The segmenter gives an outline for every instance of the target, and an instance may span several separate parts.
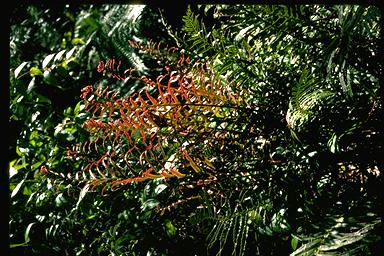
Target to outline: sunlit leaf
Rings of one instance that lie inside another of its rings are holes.
[[[20,73],[24,67],[28,64],[28,62],[24,62],[21,64],[15,69],[14,74],[16,79],[19,77]]]
[[[79,196],[79,198],[76,204],[76,208],[78,208],[80,204],[89,190],[90,188],[90,184],[86,184],[81,190]]]
[[[72,44],[77,45],[75,44],[84,45],[85,43],[83,39],[84,38],[73,38],[72,40]]]
[[[35,77],[33,77],[28,85],[27,89],[27,93],[30,93],[33,89],[35,86],[35,81],[36,81]]]
[[[43,72],[39,69],[35,67],[32,67],[29,72],[31,76],[40,75],[42,76],[43,74]]]
[[[168,187],[164,184],[160,184],[156,186],[155,190],[155,194],[159,194],[167,188]]]
[[[37,222],[32,222],[34,223],[31,223],[28,225],[26,230],[25,231],[24,237],[25,243],[29,243],[30,241],[30,233],[32,226]]]
[[[75,53],[76,47],[73,47],[71,50],[66,53],[66,59],[69,60],[73,55]]]
[[[152,209],[156,207],[158,204],[159,206],[159,201],[158,201],[154,199],[149,199],[143,203],[142,207],[141,207],[143,211],[148,209]]]
[[[54,61],[56,62],[61,60],[63,56],[66,51],[67,50],[63,50],[61,51],[55,55]]]
[[[50,64],[53,59],[55,55],[56,54],[48,54],[50,55],[46,56],[42,63],[42,67],[45,68]]]
[[[25,181],[25,179],[24,179],[20,181],[13,190],[11,194],[11,198],[15,197],[19,191],[20,189],[23,185]]]

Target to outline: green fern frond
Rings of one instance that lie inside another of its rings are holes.
[[[319,112],[317,108],[323,102],[328,101],[335,95],[332,91],[325,89],[319,88],[318,84],[313,78],[309,78],[308,70],[304,70],[301,76],[299,81],[292,89],[292,93],[288,111],[286,115],[286,120],[290,128],[294,129],[298,128],[308,122],[316,118]]]
[[[198,20],[198,16],[194,15],[191,9],[189,4],[185,17],[184,15],[183,18],[184,25],[182,30],[188,33],[188,35],[193,36],[195,36],[201,32],[200,30],[200,26]]]
[[[208,247],[211,248],[217,243],[219,243],[218,247],[218,251],[216,255],[221,255],[228,243],[232,243],[233,249],[231,255],[244,255],[245,250],[249,233],[249,229],[248,214],[250,210],[246,210],[239,212],[235,210],[231,213],[226,213],[229,215],[219,218],[217,218],[216,223],[212,229],[211,233],[208,235],[207,239],[209,242]],[[228,240],[230,232],[232,235],[232,240],[230,241]]]
[[[201,198],[201,202],[204,207],[198,212],[194,216],[190,221],[195,225],[202,225],[207,226],[207,221],[212,225],[208,232],[207,239],[209,249],[213,251],[215,255],[245,255],[246,253],[247,243],[249,235],[253,232],[255,227],[263,227],[268,224],[266,216],[269,209],[267,205],[260,205],[252,200],[247,190],[243,190],[239,193],[231,193],[229,196],[221,197],[219,203],[215,204],[216,200],[212,200],[212,197],[204,193]]]
[[[114,6],[110,6],[106,14],[101,21],[101,34],[107,43],[107,51],[112,53],[114,57],[122,60],[142,75],[152,75],[153,71],[158,68],[152,61],[147,61],[147,55],[143,56],[140,52],[129,44],[130,39],[140,42],[144,42],[150,40],[154,40],[158,41],[158,37],[166,33],[166,29],[159,21],[160,17],[160,13],[145,5],[116,5]],[[149,34],[148,27],[157,27],[157,33],[153,34]],[[168,40],[166,39],[162,40],[162,43]],[[101,56],[107,58],[110,56]]]
[[[255,58],[257,51],[257,46],[250,46],[249,37],[250,32],[255,29],[254,24],[238,32],[238,27],[224,24],[220,26],[220,30],[212,27],[208,31],[204,25],[203,21],[199,21],[198,15],[195,15],[189,7],[186,14],[183,18],[184,23],[183,30],[188,36],[187,44],[190,44],[187,48],[192,49],[194,55],[200,58],[205,58],[210,60],[218,74],[235,84],[238,90],[239,85],[249,85],[256,84],[255,78],[260,70],[260,66],[256,66]],[[219,23],[220,16],[228,14],[233,11],[235,16],[238,15],[246,14],[244,8],[237,6],[216,8],[217,15],[214,16]]]
[[[290,255],[292,256],[303,255],[370,255],[369,245],[373,243],[377,242],[381,239],[377,233],[377,232],[382,226],[381,220],[378,218],[371,220],[370,222],[356,223],[349,221],[349,217],[346,221],[342,216],[336,220],[334,225],[323,233],[311,236],[313,237],[302,238],[303,245]]]
[[[188,40],[193,44],[189,48],[195,51],[196,54],[202,56],[206,53],[215,49],[211,42],[210,35],[206,30],[204,24],[198,20],[198,15],[195,15],[191,10],[189,5],[187,11],[183,18],[183,22],[184,24],[182,30],[186,32],[190,39]]]

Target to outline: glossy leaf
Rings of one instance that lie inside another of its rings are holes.
[[[55,56],[55,54],[49,54],[49,55],[45,57],[42,63],[42,68],[46,68],[47,66],[51,64],[51,62]]]
[[[15,197],[18,193],[22,187],[25,181],[25,179],[24,179],[20,181],[12,191],[11,196],[11,198]]]
[[[37,75],[42,76],[43,74],[43,72],[39,69],[35,67],[32,67],[29,72],[31,76],[35,76]]]
[[[30,235],[31,229],[36,222],[31,222],[33,223],[30,223],[27,227],[25,231],[24,237],[25,243],[29,243],[30,241]]]
[[[56,62],[61,61],[66,51],[67,50],[63,50],[59,52],[55,55],[54,60]]]
[[[16,79],[18,78],[20,74],[23,69],[28,63],[29,62],[24,62],[21,64],[15,69],[14,74]]]

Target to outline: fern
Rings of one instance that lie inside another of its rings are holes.
[[[315,80],[308,71],[304,70],[298,82],[292,88],[288,87],[297,78],[295,73],[307,64],[307,60],[296,60],[285,56],[305,57],[316,54],[311,47],[297,47],[302,53],[295,53],[297,43],[292,37],[297,37],[295,24],[298,20],[304,29],[309,27],[300,17],[302,9],[280,6],[220,6],[214,11],[218,21],[229,19],[218,29],[207,29],[189,7],[183,19],[185,32],[190,39],[185,48],[190,49],[191,57],[182,46],[174,47],[148,40],[132,40],[131,34],[141,24],[126,20],[127,8],[112,8],[105,20],[109,27],[113,46],[119,53],[119,58],[99,62],[98,72],[120,81],[133,81],[141,87],[126,96],[112,89],[113,85],[85,86],[81,96],[88,117],[82,127],[89,136],[89,140],[67,149],[68,158],[77,163],[67,175],[42,168],[41,171],[85,185],[80,196],[91,190],[113,191],[136,183],[152,181],[163,182],[172,187],[172,195],[161,194],[167,198],[156,207],[158,215],[177,215],[183,228],[188,220],[207,236],[208,252],[220,255],[248,255],[251,249],[249,244],[263,245],[265,254],[271,244],[285,247],[296,224],[301,223],[291,247],[301,246],[293,255],[344,253],[347,249],[350,253],[363,252],[373,233],[381,224],[377,218],[369,223],[349,221],[350,217],[334,214],[338,218],[320,223],[322,230],[307,228],[314,222],[313,206],[328,188],[325,184],[334,184],[330,170],[317,162],[317,152],[301,151],[290,142],[284,120],[284,113],[289,103],[285,118],[292,133],[305,128],[322,114],[321,107],[333,101],[334,93]],[[146,75],[144,62],[136,53],[144,54],[165,65],[156,70],[160,75]],[[336,148],[336,134],[331,140],[331,148]],[[115,24],[114,14],[124,18]],[[274,241],[263,244],[262,238]],[[121,57],[129,59],[127,66]]]
[[[183,22],[184,24],[182,30],[186,32],[187,36],[189,37],[188,42],[190,42],[193,44],[188,48],[195,51],[195,54],[201,56],[206,53],[211,53],[217,51],[217,47],[215,47],[211,42],[215,40],[214,33],[208,35],[203,22],[199,22],[198,16],[194,14],[191,10],[190,6],[188,6],[186,14],[183,17]]]
[[[224,86],[207,67],[199,63],[195,64],[193,69],[187,72],[168,69],[168,73],[160,76],[154,81],[146,77],[132,77],[131,69],[124,71],[125,76],[118,74],[122,66],[121,61],[109,60],[99,63],[98,71],[111,74],[116,80],[135,79],[144,84],[143,91],[127,97],[120,97],[118,92],[109,90],[107,86],[100,86],[95,89],[91,85],[84,88],[81,96],[85,104],[85,108],[92,116],[84,122],[83,127],[90,135],[90,140],[68,150],[68,157],[81,160],[84,164],[83,168],[75,174],[75,179],[84,179],[90,181],[93,188],[102,184],[110,185],[113,189],[118,186],[153,179],[167,179],[173,177],[183,178],[186,174],[180,172],[177,166],[188,166],[198,174],[205,168],[214,169],[214,165],[207,157],[206,152],[211,151],[210,147],[223,144],[237,128],[228,125],[239,113],[252,110],[239,105],[240,99]],[[182,55],[177,67],[181,68],[189,60]],[[150,89],[155,90],[157,95],[149,93]],[[206,141],[218,141],[215,143],[206,143]],[[128,179],[126,175],[134,175]]]
[[[108,11],[101,21],[101,34],[106,42],[108,42],[108,46],[107,50],[110,51],[110,54],[121,60],[129,66],[133,68],[141,75],[152,76],[154,72],[158,67],[152,62],[147,60],[138,50],[129,43],[130,40],[140,41],[144,42],[152,40],[161,40],[167,42],[166,29],[159,21],[160,15],[157,10],[149,6],[141,5],[112,5],[108,7]],[[157,33],[154,34],[149,32],[153,27],[157,27]]]
[[[299,81],[292,89],[292,94],[290,102],[288,111],[286,115],[286,120],[290,128],[294,129],[298,129],[306,123],[309,122],[318,116],[318,108],[321,102],[330,101],[334,95],[334,93],[328,90],[319,88],[318,87],[315,80],[309,78],[308,71],[304,70],[301,76]]]
[[[128,6],[111,6],[110,9],[103,19],[102,22],[102,28],[107,38],[109,38],[112,45],[114,46],[119,57],[123,57],[130,61],[132,65],[136,68],[135,62],[132,56],[133,52],[131,48],[127,47],[126,42],[131,39],[131,35],[138,32],[138,26],[140,26],[140,22],[135,22],[135,17],[131,16],[135,10],[134,8],[139,9],[142,7]],[[142,9],[140,10],[136,10],[140,13]]]
[[[335,218],[335,224],[328,229],[323,233],[319,234],[315,234],[309,237],[305,237],[300,238],[303,244],[301,247],[291,254],[291,256],[300,255],[370,255],[369,246],[373,243],[377,242],[381,239],[378,234],[378,231],[382,226],[380,218],[376,218],[372,219],[368,222],[359,223],[353,218],[347,219],[343,217]]]
[[[245,210],[241,209],[241,204],[244,199],[244,192],[238,203],[234,205],[230,205],[229,197],[224,199],[224,203],[221,204],[219,210],[225,212],[218,215],[209,199],[206,196],[204,202],[205,207],[203,211],[196,215],[192,222],[199,224],[203,221],[209,220],[210,222],[214,222],[212,229],[207,236],[208,248],[212,249],[217,247],[216,255],[228,255],[228,248],[230,243],[233,248],[231,251],[231,255],[244,255],[244,253],[246,246],[249,230],[248,216],[251,209]]]
[[[191,220],[192,225],[197,225],[206,228],[208,248],[216,255],[248,255],[247,245],[250,235],[260,230],[269,229],[271,219],[268,217],[271,213],[271,208],[269,203],[257,201],[251,190],[243,189],[238,192],[233,191],[228,195],[221,195],[204,193],[201,198],[202,206],[201,210],[196,213]]]
[[[185,16],[183,16],[183,21],[184,23],[183,30],[192,38],[190,39],[194,41],[194,45],[192,47],[205,41],[205,38],[201,31],[197,16],[194,15],[191,10],[190,6],[188,6],[187,11]]]
[[[201,34],[200,25],[198,19],[198,17],[193,14],[189,5],[185,16],[183,16],[183,20],[184,24],[183,30],[187,32],[190,36],[195,37],[199,37],[200,32]]]
[[[250,8],[240,5],[217,7],[215,15],[218,24],[221,22],[220,17],[224,17],[230,15],[231,19],[225,22],[218,28],[213,28],[209,31],[206,30],[203,22],[199,22],[198,18],[189,8],[183,19],[184,23],[183,29],[189,37],[187,47],[193,50],[193,53],[201,58],[209,59],[218,74],[233,84],[238,86],[234,89],[241,92],[241,88],[253,88],[267,79],[265,73],[268,68],[268,62],[265,58],[266,52],[260,52],[260,48],[259,43],[255,43],[258,39],[259,30],[264,25],[256,26],[261,22],[253,17],[260,14],[263,9],[254,13],[259,7]],[[260,44],[270,45],[280,41],[281,38],[272,37],[272,32],[270,41],[260,42]],[[271,48],[267,55],[270,56],[276,55],[276,49]]]

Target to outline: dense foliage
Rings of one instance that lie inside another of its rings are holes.
[[[378,255],[383,249],[383,195],[380,188],[383,184],[384,94],[378,77],[383,73],[379,45],[381,37],[379,8],[372,6],[340,6],[216,5],[190,6],[177,15],[166,9],[140,5],[60,6],[29,5],[15,8],[11,19],[10,104],[11,145],[10,178],[11,197],[10,216],[10,238],[12,255],[349,255]]]

